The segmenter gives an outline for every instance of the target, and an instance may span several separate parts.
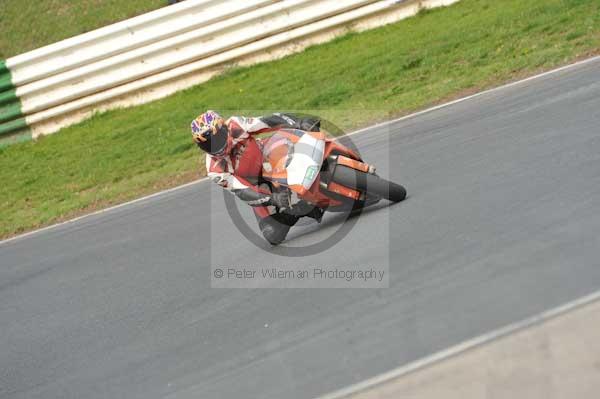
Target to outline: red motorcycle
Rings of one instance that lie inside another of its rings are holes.
[[[359,154],[335,140],[327,137],[323,131],[304,131],[296,129],[280,129],[263,142],[263,167],[262,176],[276,191],[280,186],[288,187],[297,198],[291,202],[296,204],[285,212],[300,215],[315,206],[327,211],[338,212],[356,209],[375,204],[383,198],[396,203],[406,198],[406,191],[403,186],[383,179],[376,174],[374,166],[364,162]]]

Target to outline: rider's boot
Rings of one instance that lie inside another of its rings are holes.
[[[322,217],[323,219],[324,210],[320,208],[315,206],[309,213],[304,216],[306,216],[314,219],[319,223],[321,223]]]

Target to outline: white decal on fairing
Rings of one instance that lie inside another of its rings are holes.
[[[304,134],[297,143],[294,144],[294,151],[292,159],[290,163],[286,168],[288,185],[301,185],[308,190],[316,179],[318,173],[313,172],[320,170],[323,160],[323,156],[325,141],[319,140],[308,134]]]

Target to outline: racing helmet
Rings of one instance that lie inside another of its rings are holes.
[[[210,155],[219,156],[224,154],[228,146],[229,138],[229,131],[224,119],[224,118],[214,111],[209,110],[200,115],[191,122],[191,130],[193,139],[199,147]]]

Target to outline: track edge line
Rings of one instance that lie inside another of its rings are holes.
[[[600,290],[587,295],[516,322],[462,342],[456,345],[417,360],[389,371],[370,378],[363,381],[318,397],[316,399],[341,399],[367,390],[395,379],[415,372],[482,346],[535,326],[540,325],[550,320],[574,310],[594,302],[600,300]]]

